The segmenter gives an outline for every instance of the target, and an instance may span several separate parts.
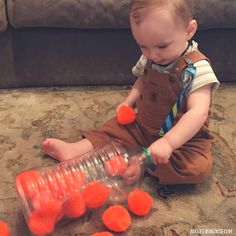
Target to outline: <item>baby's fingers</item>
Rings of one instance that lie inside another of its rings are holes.
[[[128,168],[124,174],[123,173],[123,177],[124,179],[127,184],[131,184],[135,181],[137,180],[137,174],[134,168]]]
[[[158,163],[160,164],[164,164],[168,163],[168,159],[164,157],[158,157]]]
[[[125,182],[129,185],[133,183],[137,180],[137,177],[135,176],[129,176],[126,178],[124,178]]]

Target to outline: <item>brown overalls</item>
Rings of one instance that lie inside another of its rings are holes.
[[[118,139],[124,142],[131,147],[137,150],[142,146],[148,147],[160,137],[159,132],[170,110],[177,100],[182,88],[180,78],[181,72],[187,65],[183,57],[189,58],[194,63],[198,61],[208,59],[198,51],[193,51],[179,58],[175,65],[170,73],[161,73],[151,68],[151,63],[147,62],[143,77],[143,85],[140,97],[136,103],[138,112],[136,116],[136,121],[131,124],[122,126],[118,124],[116,118],[113,118],[108,121],[99,129],[88,131],[84,135],[95,147],[112,139]],[[212,162],[211,148],[212,144],[212,137],[209,132],[208,127],[209,119],[196,135],[190,140],[179,148],[173,151],[172,155],[167,164],[158,164],[155,173],[148,169],[149,174],[156,176],[161,184],[169,184],[200,183],[205,182],[211,170]],[[186,99],[185,97],[179,109],[173,125],[177,122],[186,110]]]

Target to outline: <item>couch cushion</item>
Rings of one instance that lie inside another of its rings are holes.
[[[10,21],[13,27],[17,28],[28,27],[55,27],[78,28],[127,28],[129,25],[128,15],[129,9],[129,0],[80,0],[82,1],[74,0],[46,0],[42,1],[30,0],[8,0],[8,12]]]
[[[194,6],[195,16],[198,21],[198,22],[200,29],[210,29],[215,28],[219,29],[226,28],[236,28],[236,1],[234,0],[190,0],[193,2]]]
[[[0,0],[0,32],[3,32],[7,27],[7,22],[6,11],[5,0]]]
[[[83,0],[79,1],[75,0],[45,0],[41,1],[31,0],[8,0],[8,11],[9,21],[13,27],[17,28],[30,27],[54,27],[77,28],[129,28],[129,6],[130,0]],[[221,28],[236,28],[236,0],[191,0],[194,5],[195,11],[195,16],[198,20],[199,26],[200,29]],[[0,0],[1,3],[4,0]]]

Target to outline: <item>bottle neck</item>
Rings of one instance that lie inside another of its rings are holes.
[[[156,169],[156,166],[153,162],[152,164],[151,155],[146,147],[142,147],[142,152],[140,154],[139,159],[140,163],[153,171],[157,170]]]

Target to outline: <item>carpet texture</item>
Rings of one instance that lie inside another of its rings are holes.
[[[128,88],[124,87],[81,87],[77,88],[48,88],[5,90],[0,91],[0,123],[1,127],[0,138],[0,164],[1,168],[0,181],[0,220],[4,220],[11,226],[12,236],[29,236],[30,234],[26,226],[14,186],[14,179],[17,173],[27,169],[51,165],[57,162],[41,154],[40,144],[46,137],[56,137],[71,142],[80,139],[83,131],[99,126],[106,120],[114,115],[116,107],[128,93]],[[232,229],[232,235],[236,235],[236,161],[235,157],[236,151],[236,121],[235,117],[236,111],[236,84],[222,85],[215,95],[212,108],[211,123],[211,128],[215,137],[215,143],[213,149],[214,162],[212,174],[207,182],[201,185],[190,185],[160,186],[153,177],[146,175],[141,185],[142,189],[149,192],[154,197],[154,206],[150,213],[145,218],[132,216],[132,224],[128,231],[119,235],[149,236],[153,235],[162,236],[185,236],[190,235],[192,229]],[[81,218],[59,225],[53,236],[66,236],[91,235],[92,233],[106,230],[101,222],[100,217],[104,209],[97,211],[89,212]]]

